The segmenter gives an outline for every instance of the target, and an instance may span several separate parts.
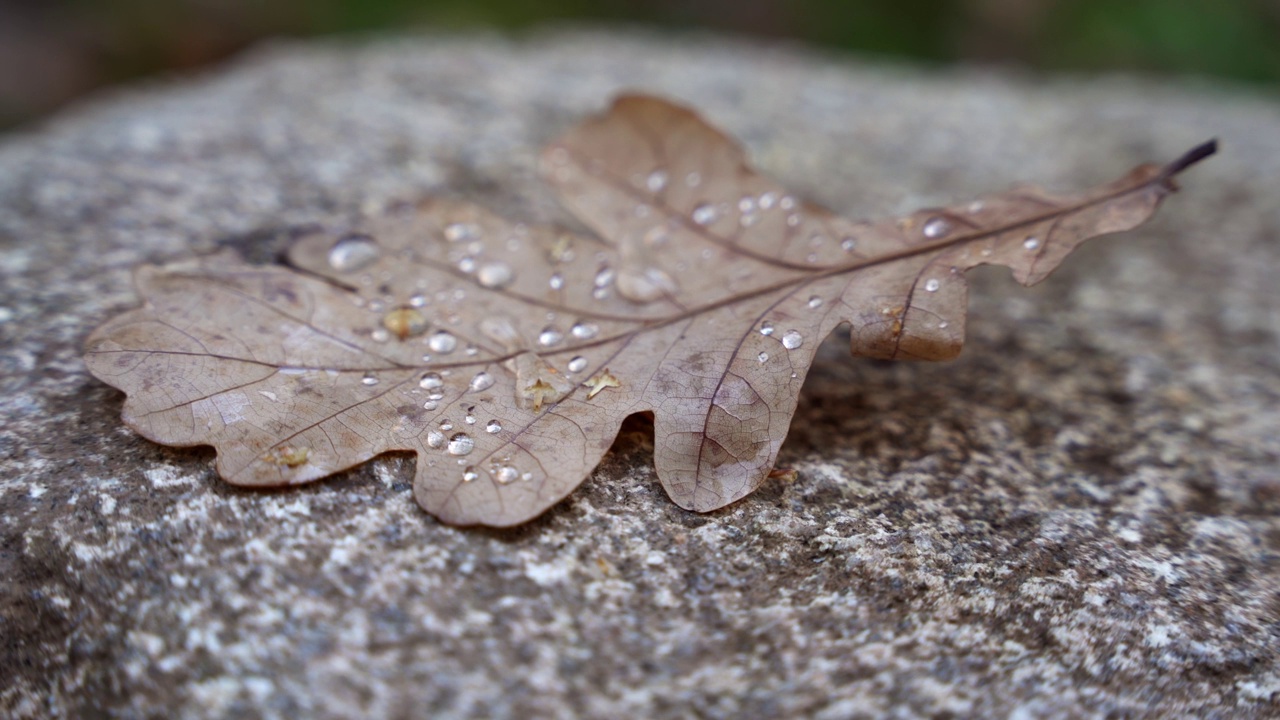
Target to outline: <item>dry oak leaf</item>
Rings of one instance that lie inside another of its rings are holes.
[[[508,526],[537,516],[577,487],[609,448],[625,416],[654,413],[656,472],[672,499],[684,509],[712,511],[747,495],[769,476],[819,342],[841,324],[850,325],[853,355],[887,359],[949,360],[959,352],[964,335],[967,269],[982,264],[1006,264],[1023,285],[1040,281],[1082,240],[1136,227],[1176,188],[1172,176],[1216,149],[1208,142],[1168,166],[1142,165],[1117,181],[1071,196],[1054,196],[1026,187],[961,205],[879,222],[851,222],[800,200],[747,166],[742,148],[689,110],[654,97],[626,96],[555,141],[542,156],[543,171],[571,212],[598,234],[596,238],[506,221],[470,204],[435,199],[370,221],[355,234],[317,233],[302,239],[288,253],[293,268],[251,265],[227,253],[136,270],[136,286],[146,305],[107,322],[88,341],[86,362],[93,375],[125,391],[124,422],[155,443],[215,446],[219,475],[240,487],[305,483],[348,469],[386,451],[416,452],[415,496],[423,508],[449,523]]]

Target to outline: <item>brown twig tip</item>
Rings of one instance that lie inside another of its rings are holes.
[[[1189,167],[1216,153],[1218,149],[1218,142],[1216,138],[1195,146],[1177,159],[1165,166],[1161,174],[1164,178],[1168,178],[1178,174]]]

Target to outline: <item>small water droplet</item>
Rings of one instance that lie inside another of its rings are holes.
[[[940,329],[946,329],[949,325],[950,324],[946,321],[941,321],[943,322],[939,322],[938,327]]]
[[[708,225],[715,221],[718,215],[718,212],[715,206],[709,203],[703,203],[696,206],[693,210],[691,216],[692,220],[697,224],[703,226]]]
[[[783,196],[779,202],[779,207],[784,210],[790,210],[796,207],[796,200],[790,196]]]
[[[685,178],[685,182],[688,187],[697,187],[701,182],[701,175],[697,172],[689,172]]]
[[[439,403],[437,399],[429,399],[423,403],[423,409],[430,411],[435,411],[438,407]]]
[[[773,207],[777,200],[777,193],[770,191],[762,194],[759,199],[758,204],[762,210],[768,210]]]
[[[974,201],[969,204],[967,208],[968,212],[972,214],[980,212],[985,206],[983,201]]]
[[[390,339],[390,334],[387,330],[380,328],[371,331],[371,339],[375,342],[381,343],[386,342]]]
[[[476,356],[479,352],[477,347],[473,345],[469,345],[465,348],[464,353],[468,356]]]
[[[378,384],[379,381],[378,378],[371,373],[366,373],[361,380],[362,384],[368,386],[372,386]]]
[[[441,432],[436,430],[432,430],[427,433],[427,443],[429,447],[436,449],[443,447],[446,442],[446,436]]]
[[[548,326],[541,331],[538,337],[538,343],[544,347],[549,347],[557,344],[561,342],[563,338],[563,333],[553,326]]]
[[[1040,245],[1040,240],[1033,236],[1027,238],[1023,243],[1024,248],[1030,251],[1036,250]]]
[[[652,172],[646,177],[646,185],[649,190],[654,193],[660,192],[666,185],[669,177],[665,171],[659,169]]]
[[[446,419],[441,421],[439,425],[440,430],[445,432],[449,431],[453,429],[453,424],[450,420]]]
[[[365,268],[377,260],[380,253],[378,245],[370,236],[361,234],[351,234],[339,239],[331,248],[328,254],[328,262],[333,269],[342,272],[354,272]]]
[[[469,466],[464,469],[463,476],[463,482],[466,483],[474,482],[479,477],[478,473],[473,466]]]
[[[771,322],[766,321],[761,324],[759,332],[765,336],[771,336],[774,332],[774,327]]]
[[[782,337],[782,344],[786,349],[791,350],[799,348],[803,342],[803,337],[797,330],[789,330]]]
[[[600,269],[594,279],[594,286],[597,288],[603,288],[612,284],[615,278],[615,272],[611,267],[605,266]]]
[[[502,426],[499,421],[495,419],[488,422],[486,425],[485,429],[487,433],[494,434],[501,432]]]
[[[757,359],[762,364],[769,360],[769,355],[763,351],[758,354]]]
[[[433,372],[428,372],[421,376],[418,386],[429,391],[441,389],[443,385],[443,378],[439,373]]]
[[[923,234],[929,238],[940,238],[947,234],[951,228],[950,223],[945,219],[938,216],[927,221],[924,225],[922,229]]]
[[[502,288],[514,281],[514,271],[505,263],[497,261],[486,262],[477,272],[477,281],[485,288]]]
[[[572,373],[582,372],[587,367],[587,360],[581,356],[577,356],[568,361],[567,369]]]
[[[930,278],[925,282],[924,289],[928,292],[936,292],[940,287],[940,281],[935,278]]]
[[[598,326],[590,323],[585,323],[579,322],[572,326],[571,333],[574,338],[581,340],[588,340],[595,337],[598,332]]]
[[[421,362],[426,363],[430,362],[432,357],[430,354],[423,354],[421,357]]]
[[[412,296],[409,301],[410,306],[414,308],[421,308],[427,304],[427,297],[423,294],[419,293]]]
[[[448,354],[454,351],[457,345],[457,338],[447,331],[438,331],[429,338],[428,343],[428,347],[434,352],[440,354]]]
[[[458,261],[457,266],[461,272],[469,274],[475,271],[476,265],[475,257],[468,255],[463,257]]]
[[[801,219],[800,215],[796,213],[792,213],[787,216],[786,220],[786,224],[790,227],[798,227],[801,223]]]
[[[811,235],[809,242],[810,246],[816,248],[821,247],[826,241],[826,237],[820,233],[815,233]]]
[[[844,251],[848,252],[852,252],[856,247],[856,242],[855,238],[851,237],[844,237],[841,243],[841,247]]]
[[[491,388],[495,381],[492,376],[486,372],[481,371],[474,376],[469,385],[471,391],[478,392]]]
[[[809,298],[807,304],[810,309],[816,309],[822,306],[824,301],[820,296],[814,295]]]
[[[371,299],[367,305],[367,309],[372,312],[379,313],[383,311],[386,305],[382,300],[376,299]]]
[[[473,425],[476,423],[476,419],[472,414],[468,414],[464,417],[464,421],[466,424]]]
[[[475,443],[473,439],[465,433],[457,433],[449,438],[447,450],[451,455],[463,456],[469,454],[475,448]]]
[[[446,239],[451,242],[460,242],[478,239],[481,235],[481,231],[479,227],[473,224],[467,223],[451,223],[444,228],[444,234]]]
[[[554,273],[549,280],[549,286],[554,290],[561,290],[564,286],[564,277],[559,273]]]
[[[741,213],[750,213],[754,211],[756,206],[755,198],[751,196],[743,196],[738,202],[738,208]]]

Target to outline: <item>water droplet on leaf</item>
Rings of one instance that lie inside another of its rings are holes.
[[[791,350],[799,348],[803,343],[803,337],[797,330],[788,330],[783,336],[781,342],[786,349]]]
[[[474,392],[479,392],[491,388],[495,381],[492,376],[487,372],[481,371],[476,374],[472,379],[469,385],[470,390]]]
[[[447,331],[438,331],[429,338],[428,343],[428,347],[434,352],[440,354],[448,354],[455,350],[457,345],[457,341],[456,337]]]
[[[475,443],[473,439],[465,433],[457,433],[450,437],[447,447],[447,451],[452,455],[463,456],[469,454],[475,448]]]
[[[563,339],[563,333],[553,326],[548,326],[541,331],[538,337],[538,343],[544,347],[549,347],[560,343]]]
[[[581,356],[576,356],[569,361],[567,365],[568,370],[573,373],[577,373],[583,371],[587,365],[587,359]]]
[[[361,380],[362,384],[369,386],[377,385],[379,381],[377,377],[371,373],[366,373]]]
[[[930,278],[925,282],[924,289],[929,292],[936,292],[940,287],[940,281],[935,278]]]
[[[1030,251],[1036,250],[1040,245],[1040,240],[1033,236],[1027,238],[1023,243],[1024,248]]]
[[[582,323],[580,322],[571,327],[571,333],[576,339],[587,340],[596,336],[598,332],[598,326],[588,323]]]
[[[495,419],[488,422],[486,425],[485,429],[487,433],[494,434],[501,432],[502,426],[499,421]]]
[[[714,205],[707,203],[702,203],[695,207],[691,215],[692,219],[696,224],[704,226],[710,224],[715,221],[718,215],[718,211]]]
[[[950,223],[946,219],[939,217],[935,217],[927,221],[924,225],[922,231],[925,236],[929,238],[939,238],[944,236],[950,231],[951,227]]]
[[[477,280],[483,287],[497,289],[509,285],[514,279],[514,274],[510,266],[502,262],[493,261],[486,263],[480,267],[477,273]]]
[[[328,254],[328,262],[333,269],[340,272],[354,272],[365,268],[378,259],[380,250],[376,242],[370,236],[359,234],[352,234],[342,238],[333,245]]]

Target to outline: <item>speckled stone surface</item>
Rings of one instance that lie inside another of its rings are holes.
[[[1236,90],[1125,78],[1035,79],[976,70],[937,73],[870,66],[848,58],[718,40],[576,32],[523,39],[410,37],[357,44],[317,43],[265,47],[207,75],[118,91],[0,142],[0,714],[9,717],[1176,717],[1267,717],[1280,713],[1280,204],[1280,103]],[[575,495],[532,524],[504,532],[444,527],[413,504],[410,460],[387,456],[339,478],[281,493],[233,490],[215,478],[210,450],[161,448],[135,436],[118,421],[122,395],[87,376],[78,349],[93,326],[133,304],[131,265],[226,245],[268,262],[305,226],[346,219],[428,193],[458,194],[532,221],[565,219],[533,172],[538,147],[622,88],[654,90],[694,104],[748,145],[760,166],[802,194],[853,216],[892,213],[1032,180],[1063,188],[1107,180],[1142,160],[1164,160],[1213,135],[1224,152],[1191,173],[1152,223],[1126,237],[1094,241],[1043,286],[1022,290],[1000,272],[975,273],[969,342],[960,360],[939,366],[851,361],[838,341],[827,344],[809,380],[781,461],[796,472],[722,512],[698,516],[671,505],[654,477],[645,425],[629,424],[601,467]]]

